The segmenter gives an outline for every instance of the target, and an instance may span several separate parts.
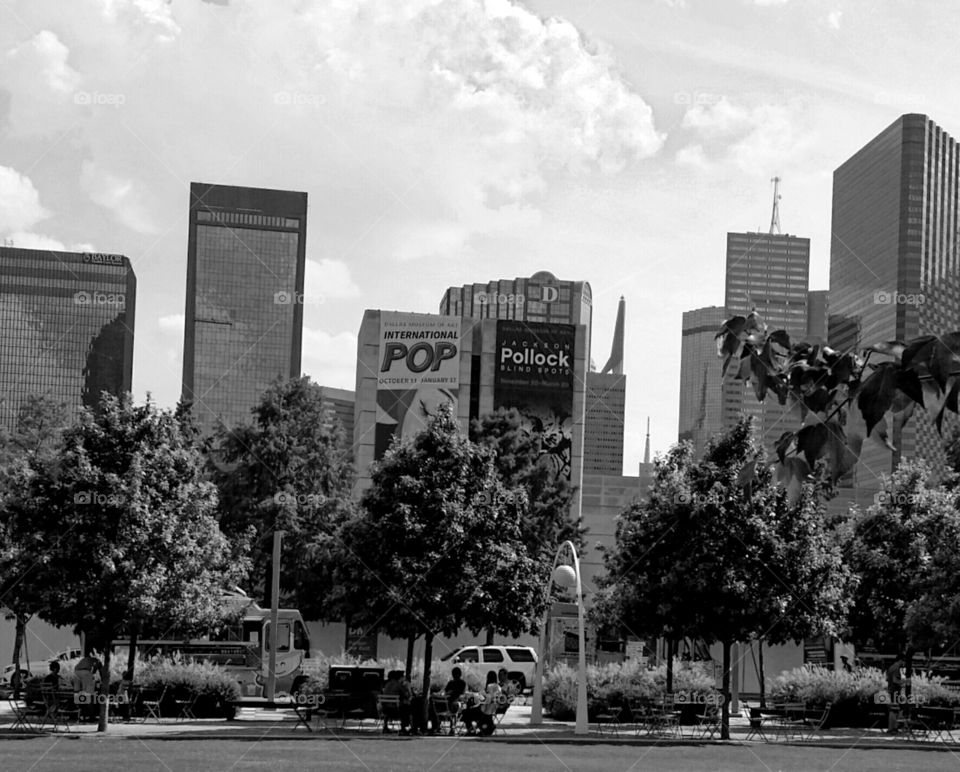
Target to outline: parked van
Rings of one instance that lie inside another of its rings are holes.
[[[483,646],[475,645],[462,647],[441,658],[441,662],[449,660],[455,663],[478,664],[481,671],[506,669],[508,679],[516,682],[519,690],[523,691],[533,685],[537,660],[537,652],[530,646],[505,646],[499,645]]]

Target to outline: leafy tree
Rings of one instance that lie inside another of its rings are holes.
[[[77,425],[64,432],[62,452],[54,459],[31,459],[28,495],[13,504],[9,525],[14,540],[37,565],[29,578],[40,600],[39,616],[56,625],[70,625],[91,644],[104,650],[104,690],[109,688],[110,643],[121,628],[137,628],[149,622],[182,628],[201,627],[217,623],[222,615],[221,588],[241,582],[249,566],[243,553],[233,550],[216,523],[217,489],[204,479],[204,459],[190,439],[184,436],[178,418],[150,403],[134,406],[128,395],[118,399],[105,393],[97,415],[85,412]],[[99,731],[107,730],[107,704],[101,706]]]
[[[393,638],[425,638],[423,694],[428,694],[433,641],[436,635],[452,636],[465,626],[475,634],[485,627],[511,636],[534,629],[543,607],[543,587],[550,564],[541,564],[527,553],[521,528],[525,498],[521,491],[508,491],[499,480],[490,451],[462,436],[450,408],[443,408],[418,435],[406,442],[396,441],[381,461],[371,468],[372,484],[363,497],[360,512],[344,524],[339,533],[343,552],[336,562],[338,609],[356,623],[379,628]],[[515,496],[516,507],[496,506],[495,501]]]
[[[683,443],[657,462],[650,500],[635,504],[622,515],[616,533],[616,548],[605,556],[607,572],[597,614],[643,635],[687,636],[723,644],[723,693],[730,693],[730,650],[733,642],[762,637],[777,644],[813,633],[836,634],[844,618],[852,578],[843,565],[840,546],[824,525],[821,495],[812,483],[805,486],[796,505],[789,504],[785,490],[776,485],[751,422],[744,418],[735,428],[709,441],[702,461],[695,462],[690,444]],[[729,705],[724,700],[721,737],[729,739]]]
[[[48,463],[59,451],[62,440],[62,432],[68,421],[66,406],[44,395],[31,395],[19,409],[16,425],[12,431],[0,426],[0,603],[11,611],[9,617],[15,621],[15,638],[11,661],[15,666],[13,684],[18,697],[20,688],[19,663],[27,624],[38,604],[29,577],[32,562],[12,537],[9,526],[8,507],[12,502],[23,498],[30,476],[30,463]]]
[[[863,511],[854,509],[848,527],[849,563],[862,579],[855,594],[850,620],[855,642],[861,645],[894,646],[905,653],[908,677],[912,669],[912,657],[916,650],[940,649],[960,636],[960,514],[957,510],[957,494],[939,486],[929,487],[931,471],[923,461],[903,462],[893,475],[887,478],[873,505]]]
[[[960,381],[960,331],[940,336],[925,335],[908,341],[877,342],[862,353],[838,351],[826,346],[792,342],[784,330],[770,332],[760,316],[753,313],[728,319],[717,334],[718,352],[724,357],[723,372],[753,384],[756,396],[761,401],[772,392],[782,404],[798,404],[804,424],[797,432],[785,432],[775,445],[782,476],[795,496],[820,459],[824,460],[834,483],[857,463],[864,441],[874,436],[894,451],[892,439],[909,420],[918,404],[927,410],[939,431],[947,411],[957,413]]]
[[[331,534],[351,510],[351,496],[354,479],[350,447],[338,422],[331,427],[320,388],[306,376],[273,383],[253,412],[253,423],[219,433],[211,458],[220,495],[221,528],[233,538],[243,538],[251,529],[255,535],[251,554],[256,580],[254,591],[260,593],[268,607],[273,605],[270,593],[272,535],[275,530],[284,530],[285,554],[281,576],[281,593],[310,617],[327,618],[323,602],[329,591]]]

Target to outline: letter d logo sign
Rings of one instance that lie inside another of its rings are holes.
[[[558,288],[550,286],[544,286],[541,291],[541,298],[543,302],[553,302],[557,300],[559,296],[559,292]]]

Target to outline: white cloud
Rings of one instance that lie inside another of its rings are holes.
[[[757,6],[769,6],[782,5],[786,4],[790,0],[751,0],[752,3]]]
[[[9,92],[10,100],[6,123],[11,134],[16,137],[55,134],[72,125],[73,119],[65,106],[72,106],[72,94],[80,81],[80,75],[68,64],[69,50],[53,31],[43,30],[30,38],[19,43],[0,55],[0,89]]]
[[[303,333],[302,358],[302,371],[316,382],[322,385],[353,390],[356,382],[357,335],[345,332],[333,334],[321,329],[312,329],[304,324]]]
[[[0,166],[0,232],[21,230],[29,228],[39,221],[49,216],[49,212],[41,205],[38,192],[29,178],[10,167]]]
[[[841,10],[837,9],[828,13],[826,19],[827,25],[834,30],[838,30],[841,28],[843,11]]]
[[[94,202],[112,211],[119,222],[135,231],[142,233],[154,233],[158,230],[151,217],[150,209],[140,188],[133,180],[127,179],[100,168],[92,161],[86,160],[82,162],[80,182],[82,188]]]
[[[29,232],[18,231],[8,235],[5,239],[12,242],[13,246],[25,249],[31,249],[55,251],[69,251],[62,242],[54,238],[40,234]]]
[[[361,291],[351,277],[349,267],[343,261],[326,258],[318,260],[306,259],[304,286],[304,294],[309,297],[321,297],[325,299],[352,298],[360,295]]]
[[[699,168],[706,168],[708,164],[705,154],[703,146],[699,144],[685,146],[676,152],[675,158],[676,164]]]
[[[43,29],[28,41],[7,52],[8,66],[21,70],[32,70],[43,84],[53,90],[66,93],[72,92],[78,82],[79,76],[67,63],[69,49],[62,43],[54,32]]]
[[[182,335],[184,330],[185,318],[184,314],[173,314],[162,316],[158,320],[157,325],[161,332],[166,333],[174,333]]]
[[[180,32],[180,28],[174,20],[170,0],[100,0],[104,15],[111,21],[121,20],[130,25],[148,28],[160,41],[169,41],[175,38]]]

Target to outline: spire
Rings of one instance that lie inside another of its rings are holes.
[[[610,373],[619,375],[623,373],[624,347],[624,328],[625,300],[622,295],[620,298],[615,326],[612,349],[610,357],[602,369],[601,374]]]
[[[774,183],[773,205],[771,221],[769,232],[771,234],[780,234],[781,230],[779,212],[779,201],[781,197],[779,191],[780,177],[775,177],[770,181]]]
[[[650,419],[648,415],[647,422],[647,429],[644,454],[644,459],[643,464],[650,464]]]

